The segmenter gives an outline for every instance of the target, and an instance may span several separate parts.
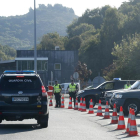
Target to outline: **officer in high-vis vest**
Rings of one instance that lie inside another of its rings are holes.
[[[55,83],[54,87],[53,92],[55,96],[56,103],[56,107],[61,107],[61,92],[62,88],[61,87],[56,80]]]
[[[67,89],[69,92],[69,96],[71,97],[71,101],[73,97],[74,103],[74,107],[75,105],[76,95],[78,91],[78,87],[74,82],[72,79],[71,84],[69,84]]]
[[[127,89],[131,87],[131,86],[130,82],[128,82],[124,85],[124,89]]]

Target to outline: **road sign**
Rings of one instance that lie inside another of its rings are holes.
[[[78,72],[74,72],[73,77],[74,79],[78,79],[79,77],[79,76]]]

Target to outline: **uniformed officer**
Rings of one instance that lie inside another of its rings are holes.
[[[71,101],[73,97],[74,103],[74,107],[75,105],[76,95],[78,90],[78,86],[75,84],[73,80],[71,80],[71,84],[68,85],[67,89],[69,92],[69,96],[71,97]]]
[[[131,87],[131,86],[130,82],[128,82],[124,85],[124,89],[127,89]]]
[[[61,107],[61,92],[62,88],[61,87],[58,83],[59,82],[55,81],[54,89],[53,90],[55,97],[56,103],[56,107]]]

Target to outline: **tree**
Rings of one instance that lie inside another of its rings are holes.
[[[87,69],[87,65],[84,63],[80,63],[82,62],[78,61],[78,64],[76,68],[75,69],[76,72],[78,72],[80,81],[83,81],[81,82],[87,81],[92,73],[92,71]]]
[[[48,33],[48,34],[43,36],[41,41],[39,45],[38,43],[37,49],[40,50],[55,50],[55,46],[59,46],[62,51],[64,48],[64,43],[63,38],[65,37],[61,37],[58,33]]]

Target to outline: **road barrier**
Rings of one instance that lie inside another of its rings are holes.
[[[83,99],[82,110],[80,111],[85,112],[86,112],[86,105],[85,98]]]
[[[78,110],[78,98],[76,96],[76,101],[75,105],[74,110]]]
[[[129,132],[129,136],[137,136],[138,134],[136,122],[135,117],[135,113],[133,108],[131,111],[131,119]]]
[[[120,108],[119,119],[117,129],[121,130],[119,129],[125,129],[125,124],[123,110],[122,105]]]
[[[53,106],[52,97],[51,95],[50,98],[49,106]]]
[[[94,114],[93,107],[93,102],[91,98],[90,103],[89,110],[88,114]]]
[[[113,109],[112,117],[111,124],[117,124],[118,122],[118,118],[117,113],[116,104],[114,104]]]
[[[104,119],[110,119],[109,108],[108,101],[106,101],[106,106],[105,110]]]
[[[80,106],[78,110],[81,111],[82,109],[82,97],[80,100]]]
[[[72,101],[70,96],[69,100],[69,104],[68,109],[72,109]]]
[[[62,96],[61,104],[61,108],[64,108],[64,93]]]
[[[101,100],[99,100],[98,110],[97,111],[97,115],[95,116],[103,116],[102,113]]]
[[[131,118],[131,111],[132,111],[130,107],[129,111],[128,120],[127,126],[126,133],[129,133],[130,126]]]

